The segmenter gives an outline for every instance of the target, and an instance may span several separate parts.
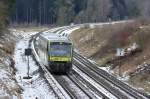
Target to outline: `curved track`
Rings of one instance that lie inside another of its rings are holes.
[[[113,95],[110,97],[114,99],[120,98],[118,99],[149,99],[143,93],[139,93],[137,90],[133,89],[127,85],[118,80],[114,77],[106,72],[96,67],[98,66],[90,62],[85,58],[75,52],[74,51],[74,56],[73,65],[74,63],[73,69],[71,73],[65,76],[55,75],[50,74],[43,64],[41,64],[38,56],[35,49],[34,48],[34,44],[35,40],[38,35],[38,34],[34,36],[30,42],[32,42],[32,46],[34,54],[36,60],[43,70],[45,74],[46,79],[48,80],[50,84],[53,88],[55,93],[57,94],[58,92],[62,94],[57,95],[59,96],[58,97],[63,99],[68,98],[87,98],[85,99],[92,98],[99,98],[106,99],[110,98],[109,95]],[[55,33],[60,34],[64,31],[69,30],[75,27],[75,26],[73,27],[67,27],[59,28],[54,31]],[[97,83],[98,88],[95,88],[97,87],[93,85],[93,83],[85,79],[83,75],[81,75],[81,73],[87,76],[88,76],[88,78],[93,80],[96,85]],[[107,94],[103,93],[99,88],[102,87],[106,90],[107,90]],[[51,30],[50,30],[46,32],[51,32]],[[82,93],[82,95],[78,95],[81,93]],[[80,72],[77,71],[81,70],[80,71]],[[31,45],[29,45],[30,46],[31,48]]]
[[[148,99],[146,95],[143,93],[141,93],[134,89],[130,87],[124,83],[116,79],[116,78],[109,74],[105,71],[101,69],[99,69],[97,65],[92,63],[82,56],[78,54],[75,52],[74,53],[74,59],[75,57],[74,63],[79,64],[75,66],[79,67],[77,68],[81,68],[82,67],[84,71],[84,72],[88,70],[88,71],[92,71],[96,74],[94,75],[98,75],[112,84],[117,87],[121,90],[125,92],[129,95],[136,99]],[[117,94],[116,95],[117,97]]]

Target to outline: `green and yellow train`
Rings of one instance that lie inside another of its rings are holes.
[[[73,45],[71,41],[66,37],[60,37],[59,35],[52,33],[43,33],[42,34],[41,33],[37,39],[36,38],[35,46],[37,47],[35,47],[38,54],[42,63],[51,71],[49,72],[56,73],[68,73],[72,68],[73,51]]]

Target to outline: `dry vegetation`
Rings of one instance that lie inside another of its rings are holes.
[[[142,64],[146,64],[149,65],[150,63],[150,45],[149,47],[150,41],[150,25],[148,20],[138,20],[138,21],[123,23],[112,24],[100,26],[96,26],[95,28],[89,28],[85,27],[77,30],[75,31],[71,34],[71,38],[72,38],[76,48],[78,49],[81,54],[91,59],[93,59],[102,66],[107,66],[111,63],[112,67],[111,69],[115,72],[118,72],[118,67],[121,63],[121,73],[126,75],[130,75],[131,76],[130,83],[137,86],[137,87],[141,87],[150,92],[150,87],[148,87],[150,82],[150,76],[149,78],[150,71],[149,66],[146,67]],[[121,57],[117,57],[116,54],[116,49],[118,48],[122,48],[126,50],[130,48],[134,45],[132,44],[137,44],[138,48],[129,52],[125,56]],[[138,67],[142,68],[140,69],[140,71]]]
[[[13,95],[14,96],[15,96],[19,98],[20,96],[21,90],[19,89],[21,89],[16,82],[14,75],[14,64],[12,64],[13,60],[11,58],[14,51],[15,43],[15,37],[6,29],[8,24],[8,4],[4,3],[8,1],[4,0],[1,0],[0,3],[0,98],[3,99],[11,99]]]
[[[18,99],[19,99],[21,91],[21,89],[17,83],[14,76],[15,72],[16,69],[14,67],[15,63],[13,59],[12,60],[12,55],[14,51],[16,41],[14,36],[13,35],[8,32],[10,31],[3,30],[3,34],[4,35],[0,36],[0,75],[2,76],[0,76],[0,98],[5,99],[5,98],[10,99],[11,99],[13,95],[14,96],[18,97]],[[1,93],[5,93],[3,94],[1,94]]]

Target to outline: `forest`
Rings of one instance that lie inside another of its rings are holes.
[[[71,23],[75,23],[75,24],[79,23],[98,22],[114,21],[119,20],[131,19],[139,17],[148,17],[150,14],[150,4],[149,0],[138,0],[81,0],[31,0],[1,0],[0,3],[0,16],[1,14],[0,20],[5,21],[4,23],[9,24],[15,24],[13,23],[22,24],[33,24],[38,25],[49,24],[62,25],[66,25]],[[1,27],[4,27],[5,24],[1,24]]]
[[[13,22],[22,23],[45,24],[57,24],[61,25],[68,24],[73,22],[76,23],[95,22],[102,22],[110,20],[121,20],[134,17],[138,15],[139,15],[137,6],[135,4],[133,0],[132,3],[134,4],[130,5],[131,3],[126,2],[126,0],[122,1],[123,0],[82,0],[82,3],[81,0],[16,0],[16,5],[15,5],[13,10],[14,10],[11,15],[11,21]]]
[[[9,23],[9,18],[11,10],[13,7],[15,3],[15,0],[0,0],[0,33],[1,35],[1,31],[6,28]]]

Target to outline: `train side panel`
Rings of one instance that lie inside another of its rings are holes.
[[[47,47],[47,41],[44,39],[40,37],[37,42],[37,47],[38,45],[37,50],[37,51],[42,63],[45,65],[48,65],[48,60]]]

